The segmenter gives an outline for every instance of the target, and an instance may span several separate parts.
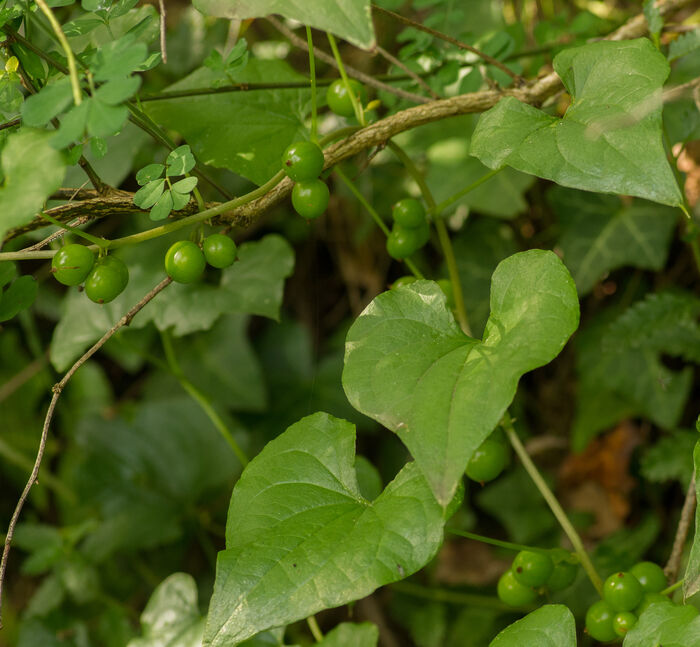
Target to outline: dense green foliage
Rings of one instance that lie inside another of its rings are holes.
[[[700,83],[700,12],[690,0],[587,2],[532,0],[200,0],[178,5],[120,0],[9,0],[0,7],[4,69],[0,81],[0,520],[8,533],[0,571],[1,647],[233,647],[585,647],[615,641],[625,647],[700,646],[700,514],[692,522],[700,424],[696,367],[700,360]]]

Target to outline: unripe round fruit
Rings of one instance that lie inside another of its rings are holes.
[[[554,568],[551,558],[547,554],[533,551],[524,550],[519,552],[516,556],[511,567],[515,577],[521,584],[533,587],[539,587],[545,584],[553,572]]]
[[[54,256],[51,263],[53,276],[59,282],[68,286],[73,286],[78,285],[84,281],[90,272],[94,264],[94,254],[88,247],[78,244],[68,244],[59,249]]]
[[[635,576],[628,572],[619,572],[613,574],[606,579],[603,589],[603,599],[616,611],[630,611],[636,607],[641,601],[644,594],[644,590]]]
[[[203,274],[205,267],[205,260],[204,255],[199,247],[194,242],[182,240],[175,243],[168,249],[165,258],[165,269],[168,275],[173,281],[181,283],[191,283],[199,279]]]
[[[410,284],[418,280],[415,276],[409,275],[400,277],[393,282],[390,289],[395,289],[402,286]]]
[[[509,606],[516,607],[527,605],[535,601],[537,597],[537,593],[531,588],[522,584],[516,579],[512,570],[507,570],[500,578],[497,585],[497,593],[500,600],[505,604]]]
[[[422,205],[418,200],[411,198],[407,198],[401,200],[393,205],[392,210],[392,217],[395,223],[405,228],[414,228],[421,227],[426,221],[426,212]]]
[[[612,608],[606,601],[600,600],[592,605],[588,610],[586,614],[585,624],[588,634],[597,641],[606,642],[616,639],[617,635],[614,630],[613,625],[613,620],[615,616],[615,612]]]
[[[620,637],[624,637],[628,631],[632,629],[637,622],[637,616],[628,611],[617,613],[613,619],[613,629],[616,635]]]
[[[329,86],[326,95],[326,99],[329,107],[336,115],[347,117],[353,117],[355,114],[350,94],[343,79],[337,79]],[[353,94],[357,97],[359,103],[363,105],[367,102],[367,94],[363,85],[354,79],[350,79],[349,84]]]
[[[662,568],[653,562],[646,561],[637,563],[630,569],[630,573],[635,576],[641,585],[645,592],[657,593],[665,589],[668,585],[667,580]]]
[[[319,146],[312,142],[308,141],[300,141],[294,143],[287,148],[282,159],[282,166],[288,177],[296,182],[301,182],[318,178],[323,169],[325,161],[323,153]]]
[[[115,257],[110,256],[99,260],[85,280],[85,292],[89,299],[100,304],[109,303],[123,291],[128,282],[128,270],[125,264],[119,259]]]
[[[328,205],[329,199],[329,190],[326,184],[319,178],[295,183],[292,192],[292,203],[294,208],[297,213],[306,219],[314,219],[323,214]]]
[[[396,226],[392,230],[387,238],[386,247],[388,252],[391,257],[397,260],[401,260],[411,255],[421,247],[421,239],[419,230],[415,229],[406,229]]]
[[[561,591],[569,587],[575,580],[578,573],[578,565],[565,562],[561,562],[556,564],[555,565],[553,571],[546,583],[547,588],[552,592],[556,592]]]
[[[202,245],[202,249],[206,262],[211,266],[218,269],[222,269],[231,266],[236,258],[237,250],[235,242],[228,236],[216,233],[212,234],[205,238]]]
[[[479,446],[470,459],[467,465],[465,472],[470,479],[480,483],[484,483],[495,479],[503,470],[507,465],[509,461],[509,446],[497,439],[489,437]]]

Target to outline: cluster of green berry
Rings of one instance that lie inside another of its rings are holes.
[[[575,556],[563,549],[553,549],[544,551],[524,550],[519,552],[513,561],[511,568],[504,573],[498,581],[497,592],[499,599],[508,606],[519,607],[533,603],[541,593],[561,591],[570,586],[576,578],[578,571],[578,565]]]
[[[221,269],[228,267],[235,261],[237,253],[235,242],[228,236],[221,234],[211,234],[203,240],[201,249],[195,242],[187,240],[178,241],[169,248],[165,256],[165,271],[173,281],[180,283],[191,283],[197,281],[203,274],[207,263],[214,268]]]
[[[465,472],[468,478],[479,483],[485,483],[498,477],[510,462],[511,452],[510,446],[504,434],[500,429],[496,429],[474,452],[467,465]]]
[[[408,198],[399,201],[393,205],[392,212],[393,226],[386,243],[387,251],[392,258],[399,260],[406,258],[425,245],[429,240],[430,232],[425,210],[419,200]]]
[[[601,642],[613,641],[623,637],[634,627],[640,614],[654,602],[671,603],[670,599],[661,593],[667,586],[667,581],[662,568],[653,562],[638,562],[627,572],[615,573],[607,578],[603,587],[603,599],[593,604],[588,610],[586,616],[586,630],[591,637]]]
[[[109,255],[101,256],[96,260],[93,251],[86,246],[78,244],[67,244],[57,251],[53,258],[51,271],[55,279],[66,286],[77,286],[84,282],[85,294],[93,301],[100,304],[108,303],[118,296],[125,288],[129,279],[129,273],[126,264],[119,258]]]
[[[324,166],[324,154],[318,145],[309,141],[298,141],[288,147],[283,156],[283,168],[288,177],[295,182],[292,192],[292,203],[296,212],[307,220],[314,219],[321,215],[328,206],[329,198],[329,190],[326,184],[319,178]]]

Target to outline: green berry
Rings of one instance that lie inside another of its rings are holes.
[[[603,592],[603,599],[616,611],[629,611],[633,609],[641,602],[644,592],[643,588],[635,576],[628,572],[618,572],[608,577],[604,583]]]
[[[614,630],[613,623],[615,612],[606,601],[602,600],[593,604],[587,611],[585,621],[586,630],[591,637],[596,640],[602,642],[607,642],[616,639],[617,635]]]
[[[500,578],[497,585],[497,593],[500,600],[505,604],[509,606],[516,607],[527,605],[535,601],[537,597],[537,593],[531,588],[520,583],[516,578],[512,570],[507,570]]]
[[[319,178],[295,183],[292,192],[292,203],[295,210],[298,214],[307,219],[314,219],[321,215],[326,210],[329,200],[329,190],[326,184]]]
[[[672,601],[666,596],[659,593],[646,593],[639,605],[634,610],[635,615],[638,617],[653,604],[658,603],[665,603],[672,604]]]
[[[287,148],[282,159],[282,165],[285,172],[294,182],[301,182],[318,178],[322,171],[324,166],[324,156],[322,151],[319,146],[312,142],[308,141],[300,141],[294,143]]]
[[[205,267],[205,257],[200,248],[194,242],[182,240],[175,243],[168,249],[165,258],[165,269],[168,275],[175,281],[181,283],[191,283],[199,279],[203,274]]]
[[[452,283],[449,279],[438,279],[437,283],[446,297],[446,304],[449,309],[454,309],[455,307],[454,293]]]
[[[326,95],[326,100],[329,107],[335,114],[346,117],[353,117],[355,114],[351,96],[343,79],[336,79],[328,88]],[[357,98],[360,104],[364,105],[367,100],[367,94],[363,85],[356,80],[350,79],[349,84],[352,92]]]
[[[618,637],[624,637],[627,633],[627,632],[633,628],[637,621],[637,616],[628,611],[624,611],[615,615],[613,619],[613,630]]]
[[[233,264],[236,258],[237,250],[235,242],[228,236],[216,233],[218,234],[212,234],[205,238],[202,245],[202,250],[206,261],[210,266],[220,269],[228,267]]]
[[[511,568],[515,577],[521,584],[532,587],[539,587],[544,585],[552,574],[554,566],[552,561],[548,554],[532,551],[523,550],[516,555]]]
[[[406,275],[398,278],[391,284],[391,289],[395,289],[402,286],[410,284],[418,280],[415,276],[410,275]]]
[[[387,238],[386,248],[390,256],[395,259],[401,260],[411,255],[421,247],[421,243],[420,232],[415,229],[405,229],[395,225]]]
[[[547,588],[552,592],[556,592],[561,591],[571,586],[576,578],[578,571],[578,565],[567,562],[560,562],[555,565],[553,571],[546,583]]]
[[[97,303],[102,304],[110,302],[122,292],[128,283],[128,269],[122,260],[115,257],[109,256],[98,261],[85,280],[85,292],[89,299]]]
[[[406,198],[394,204],[392,210],[392,216],[395,223],[405,228],[414,228],[421,227],[426,221],[426,212],[422,205],[418,200],[411,198]]]
[[[637,563],[630,569],[630,573],[635,576],[643,588],[645,592],[657,593],[665,589],[668,585],[667,580],[662,568],[653,562],[646,561]]]
[[[52,268],[51,270],[56,280],[65,285],[72,286],[78,285],[84,281],[90,272],[94,264],[94,254],[88,247],[78,244],[68,244],[59,249],[54,256],[51,264]]]
[[[470,479],[480,483],[484,483],[495,479],[503,470],[508,465],[510,454],[509,446],[497,439],[489,437],[475,450],[467,465],[465,472]]]

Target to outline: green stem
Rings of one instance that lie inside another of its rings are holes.
[[[44,212],[41,213],[42,217],[58,227],[69,231],[80,237],[81,237],[93,243],[102,249],[108,249],[110,242],[92,235],[77,228],[61,222]]]
[[[447,266],[452,288],[457,318],[461,328],[465,334],[471,336],[470,328],[462,291],[461,282],[452,244],[444,222],[439,212],[434,198],[423,175],[408,154],[397,144],[390,139],[388,145],[417,183],[429,210],[433,215],[433,220]]]
[[[311,87],[312,113],[311,136],[311,141],[315,142],[317,139],[317,102],[316,79],[314,48],[311,28],[306,26],[307,39],[309,54],[309,67]]]
[[[530,546],[496,539],[457,529],[447,527],[445,531],[455,535],[510,550],[519,551],[539,552],[540,553],[549,554],[552,550],[544,548]]]
[[[48,4],[43,0],[35,0],[37,4],[48,20],[63,50],[67,60],[72,91],[75,105],[80,105],[82,101],[82,94],[79,82],[75,57],[71,49],[67,39],[60,25]]]
[[[322,632],[316,620],[315,616],[312,615],[307,618],[307,623],[312,634],[316,642],[321,642],[324,637]]]
[[[336,174],[343,182],[368,212],[382,232],[388,237],[391,232],[378,213],[366,199],[355,185],[342,170],[338,165],[334,170]],[[419,279],[424,279],[423,275],[412,260],[407,258],[403,260],[412,273]]]
[[[171,371],[183,388],[199,405],[215,427],[219,432],[231,448],[244,468],[249,462],[247,457],[236,441],[225,423],[216,411],[206,396],[186,378],[177,361],[174,349],[170,335],[168,331],[161,331],[161,340],[167,363]]]
[[[520,459],[523,466],[549,506],[553,514],[569,539],[578,557],[581,564],[598,593],[602,596],[602,581],[591,561],[583,545],[581,538],[569,520],[565,512],[541,475],[522,444],[514,428],[512,420],[507,411],[503,417],[501,424],[514,450]]]
[[[501,168],[490,171],[474,182],[443,201],[434,206],[434,210],[430,212],[436,216],[442,212],[447,208],[478,187],[502,171],[506,167],[501,167]]]
[[[427,588],[407,581],[402,581],[390,585],[393,590],[412,596],[435,601],[470,606],[502,610],[511,609],[495,597],[440,589]]]
[[[351,100],[358,123],[364,126],[366,125],[363,108],[351,87],[350,80],[347,74],[334,37],[330,32],[327,32],[327,36],[330,45],[340,73],[349,96]]]
[[[682,578],[676,582],[660,592],[661,595],[669,595],[678,589],[684,584],[685,578]]]

